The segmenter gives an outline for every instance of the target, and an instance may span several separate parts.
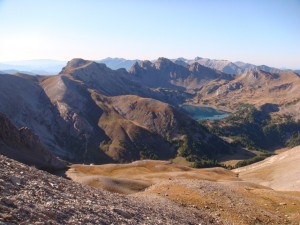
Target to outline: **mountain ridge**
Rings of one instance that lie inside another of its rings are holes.
[[[224,152],[227,148],[226,143],[211,134],[203,127],[168,103],[170,99],[165,93],[145,87],[129,79],[131,75],[125,70],[112,70],[103,64],[77,58],[69,61],[59,74],[55,76],[42,77],[1,75],[3,89],[0,94],[0,99],[3,104],[0,110],[13,120],[16,125],[26,124],[35,132],[41,135],[41,139],[54,153],[67,160],[74,162],[95,163],[111,162],[115,161],[126,162],[146,157],[170,158],[177,154],[178,146],[199,142],[202,150],[197,153],[194,146],[190,152],[186,149],[182,150],[182,155],[194,154],[193,160],[203,157],[213,157],[214,153],[222,150],[208,142],[213,139],[217,145],[224,146]],[[166,59],[162,59],[154,65],[160,68],[165,67],[167,63],[173,67],[174,63]],[[14,111],[16,103],[21,101],[25,103],[22,110]],[[14,91],[21,87],[20,91]],[[193,124],[194,128],[188,127]]]
[[[195,57],[194,59],[188,59],[181,57],[174,59],[170,59],[175,63],[183,66],[187,66],[195,62],[210,68],[219,70],[225,73],[233,74],[237,74],[242,73],[246,71],[253,70],[263,70],[267,72],[277,72],[289,70],[290,69],[279,69],[271,67],[264,65],[256,65],[249,63],[245,63],[240,61],[234,62],[227,60],[211,59],[199,57]],[[13,74],[16,72],[26,72],[33,75],[36,74],[51,75],[56,74],[63,68],[67,61],[47,59],[38,59],[36,60],[31,60],[0,62],[0,73],[5,73]],[[134,59],[116,58],[109,57],[99,60],[91,60],[100,63],[104,63],[110,68],[115,70],[123,68],[129,71],[132,66],[137,62],[144,61],[139,59]],[[150,60],[148,61],[154,62],[158,60]],[[298,70],[293,70],[296,72]]]

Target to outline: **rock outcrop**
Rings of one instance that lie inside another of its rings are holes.
[[[0,113],[0,153],[9,157],[17,160],[24,163],[44,169],[49,170],[57,170],[66,168],[67,163],[61,160],[56,157],[41,143],[39,138],[28,128],[24,127],[18,130],[4,114]]]

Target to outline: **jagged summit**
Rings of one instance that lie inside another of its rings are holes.
[[[159,57],[155,62],[154,65],[156,68],[160,68],[164,66],[174,66],[174,63],[169,59],[163,57]]]
[[[146,70],[151,68],[152,63],[150,62],[152,61],[146,60],[142,61],[139,61],[138,63],[138,61],[133,64],[129,70],[130,73],[133,73],[140,68],[146,69]]]
[[[156,61],[152,65],[156,70],[169,72],[175,75],[175,77],[184,77],[184,78],[189,75],[188,74],[186,67],[183,66],[175,63],[171,61],[172,60],[165,58],[161,57]]]
[[[191,89],[199,88],[205,84],[209,80],[220,78],[224,78],[228,79],[225,73],[204,66],[197,62],[195,62],[190,65],[183,61],[177,62],[178,60],[174,62],[171,60],[163,57],[159,57],[156,61],[152,63],[149,61],[144,61],[134,64],[129,72],[131,74],[134,81],[147,86],[151,88],[174,88],[178,90]]]

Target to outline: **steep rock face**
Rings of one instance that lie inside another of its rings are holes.
[[[214,70],[206,67],[201,66],[199,63],[195,63],[186,67],[175,63],[168,59],[164,58],[160,58],[152,64],[150,61],[144,61],[134,64],[129,71],[133,80],[143,85],[153,88],[168,88],[182,91],[186,90],[190,90],[199,89],[205,85],[209,80],[220,79],[231,79],[231,77],[219,71]]]
[[[137,82],[148,87],[155,88],[159,87],[179,89],[183,90],[184,89],[173,84],[173,81],[189,75],[188,70],[184,67],[176,64],[169,60],[165,58],[159,58],[154,64],[149,61],[143,61],[135,64],[130,68],[129,73],[133,75],[132,79]]]
[[[20,74],[16,75],[0,75],[0,112],[4,113],[18,128],[25,127],[29,128],[39,135],[44,144],[48,146],[50,150],[56,154],[61,156],[66,154],[66,150],[57,145],[57,142],[61,135],[61,131],[64,130],[65,124],[63,120],[58,115],[57,109],[52,105],[44,91],[40,86],[38,77],[28,76]]]
[[[18,130],[4,114],[0,113],[0,153],[9,157],[30,165],[34,165],[40,168],[53,170],[58,169],[62,169],[66,167],[66,162],[62,161],[54,156],[40,141],[37,135],[36,135],[28,128],[22,128]]]
[[[94,162],[109,162],[109,160],[98,147],[100,142],[109,139],[97,125],[99,118],[103,112],[95,103],[92,99],[89,92],[84,84],[75,80],[70,77],[60,75],[60,76],[53,77],[43,80],[41,84],[50,100],[57,110],[59,115],[63,120],[65,124],[63,136],[64,141],[59,143],[68,149],[68,154],[65,155],[66,159],[75,162],[83,162],[87,163]]]

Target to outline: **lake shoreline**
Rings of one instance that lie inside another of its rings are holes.
[[[224,110],[218,109],[214,107],[208,106],[199,105],[189,104],[183,104],[179,106],[182,111],[186,113],[194,119],[198,121],[205,120],[217,120],[222,119],[230,115],[230,112]]]

